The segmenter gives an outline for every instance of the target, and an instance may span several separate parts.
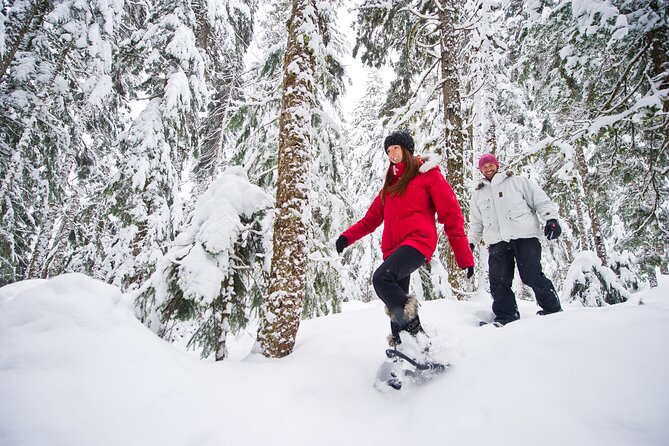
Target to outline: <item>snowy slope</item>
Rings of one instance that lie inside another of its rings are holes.
[[[434,338],[438,357],[453,364],[449,372],[428,384],[383,394],[371,387],[377,369],[383,358],[388,321],[379,302],[349,304],[344,313],[302,323],[294,353],[279,361],[256,356],[216,363],[200,361],[159,339],[135,319],[128,303],[116,288],[80,275],[65,275],[48,280],[17,283],[0,290],[0,445],[305,445],[404,445],[408,444],[455,445],[669,445],[669,359],[666,352],[669,335],[669,277],[661,277],[660,287],[640,293],[644,305],[628,304],[602,308],[568,308],[563,313],[539,318],[532,303],[521,302],[522,320],[501,329],[476,326],[479,318],[489,316],[489,299],[482,295],[469,302],[433,301],[422,304],[421,317]]]

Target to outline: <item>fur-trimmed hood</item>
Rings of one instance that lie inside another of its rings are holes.
[[[419,169],[419,173],[425,173],[434,168],[438,166],[441,160],[440,156],[434,153],[430,153],[419,156],[422,163]]]
[[[483,188],[488,181],[486,180],[479,182],[479,183],[476,188],[476,190],[479,190]],[[514,172],[510,170],[506,171],[506,176],[509,177],[513,176],[514,174]]]

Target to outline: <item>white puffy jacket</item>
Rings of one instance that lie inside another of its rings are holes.
[[[503,173],[499,172],[489,181],[483,180],[477,187],[473,194],[470,206],[470,228],[468,236],[470,243],[478,245],[481,240],[490,245],[503,241],[525,238],[538,238],[544,235],[538,215],[543,221],[558,218],[556,206],[538,185],[526,178],[519,176],[514,176],[512,172]]]

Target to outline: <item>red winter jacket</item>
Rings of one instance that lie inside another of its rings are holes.
[[[376,196],[365,216],[342,234],[350,245],[373,231],[384,222],[381,247],[384,260],[400,246],[404,245],[413,247],[423,254],[429,263],[436,248],[438,240],[435,219],[435,212],[439,222],[443,224],[457,263],[460,268],[474,267],[474,260],[464,228],[464,221],[459,203],[451,187],[443,176],[437,164],[439,159],[436,155],[424,159],[417,175],[409,184],[405,193],[399,197],[386,194],[384,205],[381,201],[381,192]],[[405,168],[405,163],[398,163],[392,183],[398,181]]]

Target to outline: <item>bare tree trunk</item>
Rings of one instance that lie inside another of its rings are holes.
[[[465,142],[461,105],[459,76],[456,69],[457,63],[456,56],[459,46],[455,29],[456,9],[453,0],[443,0],[439,8],[440,30],[441,70],[443,110],[443,118],[445,126],[445,149],[444,153],[447,165],[447,180],[453,189],[460,202],[464,217],[468,217],[468,207],[466,197],[464,162]],[[446,261],[450,285],[455,290],[461,290],[463,286],[463,278],[452,251],[442,251],[442,256]]]
[[[306,189],[308,169],[312,110],[314,103],[314,84],[315,58],[309,42],[312,38],[307,29],[316,29],[317,21],[312,15],[316,10],[315,0],[293,0],[291,16],[288,23],[288,41],[283,63],[283,91],[280,121],[278,180],[276,196],[277,211],[273,237],[273,252],[269,284],[269,294],[264,304],[258,341],[264,355],[270,357],[284,357],[292,352],[300,320],[306,285],[307,258],[305,208],[307,202]]]

